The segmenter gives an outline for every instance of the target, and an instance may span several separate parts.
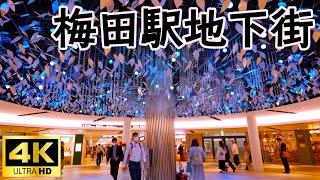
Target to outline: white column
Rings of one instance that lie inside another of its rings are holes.
[[[124,119],[123,130],[123,143],[126,143],[127,144],[131,142],[131,135],[132,137],[131,132],[131,119]]]
[[[260,145],[260,141],[259,137],[258,128],[255,115],[251,113],[248,113],[247,116],[247,124],[248,128],[249,142],[251,149],[251,154],[253,166],[254,171],[263,171],[263,164],[261,150]]]

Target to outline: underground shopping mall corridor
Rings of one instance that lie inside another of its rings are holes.
[[[264,165],[265,172],[260,172],[246,171],[242,168],[238,168],[235,173],[231,172],[224,174],[220,174],[218,169],[217,164],[211,163],[205,163],[205,174],[206,180],[271,180],[269,179],[276,180],[313,180],[320,179],[320,174],[318,173],[320,170],[320,166],[314,166],[292,165],[291,167],[292,171],[291,174],[282,174],[283,168],[281,165]],[[83,165],[77,166],[66,166],[62,173],[64,173],[61,178],[23,178],[23,180],[52,180],[56,179],[69,180],[113,180],[110,174],[110,166],[106,166],[104,161],[99,168],[94,164]],[[119,168],[119,173],[118,180],[130,180],[129,172],[124,172]],[[17,180],[21,179],[15,178],[0,178],[0,179]],[[183,165],[185,168],[185,163]]]

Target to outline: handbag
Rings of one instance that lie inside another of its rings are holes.
[[[191,164],[192,164],[189,160],[187,163],[186,169],[186,173],[191,173]]]
[[[290,154],[286,151],[283,151],[282,153],[282,157],[287,158],[285,159],[290,158]]]

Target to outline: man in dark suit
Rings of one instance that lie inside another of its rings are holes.
[[[286,144],[281,141],[281,138],[277,138],[277,142],[279,143],[280,152],[280,156],[285,169],[285,172],[283,173],[290,173],[290,168],[288,163],[288,159],[284,157],[283,156],[283,152],[287,151]]]
[[[109,150],[107,157],[107,166],[111,158],[110,165],[110,172],[114,180],[117,180],[118,173],[120,161],[124,160],[123,159],[123,154],[122,147],[117,144],[117,140],[118,139],[114,138],[112,140],[112,145],[110,149]]]

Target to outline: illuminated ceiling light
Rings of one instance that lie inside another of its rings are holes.
[[[262,34],[261,35],[262,38],[266,38],[267,37],[267,33],[265,32]]]
[[[228,51],[227,48],[224,48],[223,51],[225,53]]]
[[[145,103],[146,102],[142,102],[143,106]]]
[[[232,92],[229,94],[234,95],[234,92]]]
[[[173,90],[174,88],[174,86],[170,86],[170,89]]]
[[[233,8],[233,2],[230,2],[228,8],[229,9]]]
[[[62,72],[64,76],[66,73],[65,71]]]
[[[186,97],[182,96],[180,97],[183,99]]]
[[[157,84],[155,87],[158,89],[160,86]]]
[[[23,78],[22,76],[20,79],[21,81],[25,79]]]
[[[172,60],[171,58],[172,62],[176,62],[176,58],[172,58]]]
[[[279,106],[280,104],[279,100],[278,102],[277,100],[276,105]]]
[[[40,85],[38,86],[40,90],[43,90],[43,85]]]
[[[278,4],[279,7],[287,7],[287,4],[284,2],[280,1]]]
[[[178,58],[180,56],[180,52],[177,52],[175,53]]]
[[[51,61],[50,64],[50,66],[54,66],[55,65],[54,61]]]
[[[9,89],[10,87],[10,85],[6,85],[6,89]]]
[[[135,75],[139,75],[139,71],[135,71]]]
[[[108,89],[107,94],[110,94],[112,92],[109,90]]]
[[[109,62],[109,64],[113,64],[113,60],[110,59]]]
[[[278,63],[282,64],[283,62],[283,60],[279,60]]]
[[[261,44],[261,49],[266,49],[267,45],[266,47],[266,44]]]

